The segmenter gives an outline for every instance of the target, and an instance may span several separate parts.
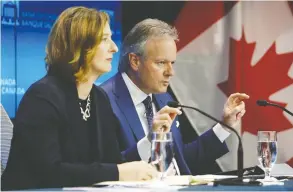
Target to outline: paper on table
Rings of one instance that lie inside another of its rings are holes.
[[[182,176],[171,176],[167,177],[164,181],[165,182],[169,185],[200,185],[207,184],[214,181],[215,180],[220,179],[233,178],[237,178],[237,176],[225,175],[213,175],[210,174],[206,175],[200,175],[194,176],[190,175]]]
[[[167,189],[165,188],[171,187],[170,182],[170,181],[168,182],[164,180],[164,182],[162,182],[155,180],[152,180],[148,181],[133,181],[129,182],[123,181],[110,181],[98,183],[94,184],[94,186],[99,187],[105,186],[112,187],[118,187],[135,188],[162,188]],[[179,189],[182,187],[178,187],[175,189]],[[172,188],[173,189],[174,189],[173,185]]]
[[[95,187],[66,187],[61,189],[63,190],[61,191],[103,191],[103,192],[107,191],[111,192],[120,190],[118,191],[121,192],[137,192],[138,190],[137,188],[122,188],[124,187],[110,188],[111,187],[104,189],[106,188],[100,188],[102,189]],[[142,191],[142,189],[141,189],[138,191]],[[148,191],[147,188],[146,190]]]
[[[287,164],[283,163],[284,164],[275,164],[272,169],[271,174],[273,177],[276,176],[292,176],[293,178],[293,168],[291,167]]]
[[[190,185],[209,184],[208,183],[215,181],[216,180],[218,180],[232,178],[237,178],[237,176],[233,175],[216,175],[208,174],[206,175],[202,175],[192,176],[190,181]]]
[[[178,186],[197,185],[201,185],[206,184],[215,180],[216,179],[232,178],[236,178],[236,176],[222,175],[200,175],[196,176],[187,175],[183,176],[169,176],[165,178],[163,182],[155,181],[157,180],[143,181],[135,181],[131,182],[119,181],[111,181],[103,182],[95,184],[95,186],[118,186],[122,187],[139,188],[164,188],[172,186],[172,189],[174,189],[174,186]]]
[[[275,164],[272,169],[271,173],[271,177],[272,176],[270,181],[268,181],[265,179],[259,179],[256,181],[261,181],[264,186],[271,185],[284,185],[284,180],[286,180],[287,179],[281,180],[279,180],[273,177],[281,177],[279,176],[292,177],[293,179],[293,168],[288,165],[284,163],[282,164]],[[261,167],[260,164],[259,167]]]
[[[62,191],[96,191],[96,188],[90,187],[66,187],[62,188]]]
[[[233,175],[216,175],[208,174],[206,175],[202,175],[192,176],[193,179],[200,179],[213,181],[217,179],[224,179],[233,178],[237,178],[237,176]]]
[[[169,185],[172,186],[176,185],[178,186],[182,186],[189,185],[190,183],[190,181],[192,177],[191,175],[184,175],[180,176],[169,176],[164,179],[164,182]]]

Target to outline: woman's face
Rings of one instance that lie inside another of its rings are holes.
[[[109,24],[107,23],[104,28],[102,40],[97,49],[96,53],[92,62],[91,68],[94,73],[99,75],[110,71],[111,69],[111,64],[113,56],[113,54],[117,52],[118,50],[117,46],[116,45],[112,40],[111,38],[112,34]]]

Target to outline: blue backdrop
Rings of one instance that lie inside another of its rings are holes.
[[[44,58],[45,56],[45,48],[50,30],[55,20],[62,11],[71,6],[83,6],[90,7],[105,11],[110,15],[111,21],[111,27],[113,34],[113,39],[119,49],[121,44],[121,2],[97,2],[91,1],[87,2],[69,1],[60,2],[54,1],[43,2],[31,1],[1,1],[1,80],[1,102],[11,118],[15,116],[16,109],[25,92],[30,85],[42,77],[46,74]],[[97,80],[96,84],[98,85],[112,76],[117,72],[118,59],[119,53],[115,53],[112,63],[112,70]]]

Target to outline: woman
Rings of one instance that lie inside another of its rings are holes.
[[[35,83],[28,89],[21,102],[17,113],[11,149],[7,167],[2,176],[2,190],[60,187],[71,186],[84,186],[107,180],[142,180],[151,179],[156,173],[150,165],[141,161],[121,164],[120,152],[116,137],[117,121],[114,116],[108,99],[103,91],[94,85],[97,78],[104,73],[111,70],[111,63],[113,55],[117,50],[116,44],[112,41],[108,15],[103,12],[83,7],[72,7],[61,13],[51,30],[46,50],[46,61],[48,73],[45,77]],[[160,126],[167,123],[162,120],[158,123],[154,122],[154,126]]]

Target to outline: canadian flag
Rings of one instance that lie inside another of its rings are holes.
[[[293,118],[278,108],[270,107],[260,107],[256,106],[256,100],[263,99],[280,104],[293,112],[293,2],[282,1],[274,2],[253,1],[227,2],[207,2],[187,1],[176,20],[175,25],[179,33],[180,40],[178,46],[178,53],[177,60],[174,66],[176,75],[172,78],[171,87],[178,100],[183,104],[197,107],[221,119],[224,104],[230,94],[236,92],[244,92],[251,96],[246,102],[246,113],[237,129],[242,136],[244,148],[244,167],[250,167],[258,164],[257,157],[257,130],[277,130],[278,146],[277,163],[287,163],[293,167]],[[217,160],[223,171],[235,170],[237,166],[237,138],[234,134],[227,139],[229,153]],[[197,133],[201,134],[212,126],[214,122],[193,111],[185,110],[187,116]]]

